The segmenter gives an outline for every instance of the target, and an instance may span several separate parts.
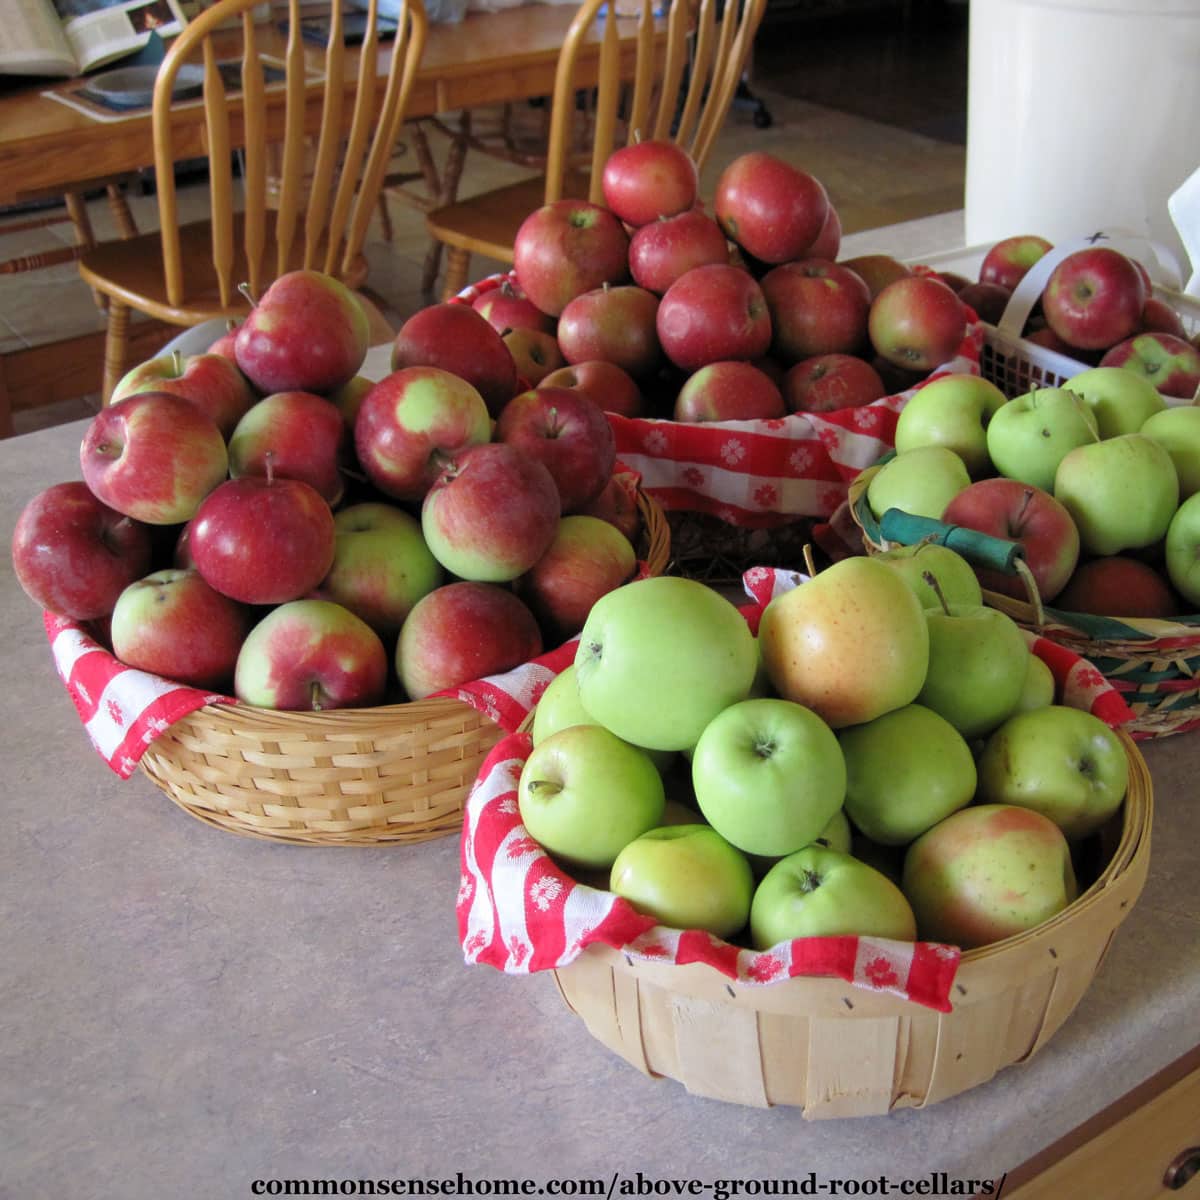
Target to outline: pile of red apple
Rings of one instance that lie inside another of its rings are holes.
[[[1200,388],[1200,329],[1190,336],[1179,313],[1167,300],[1154,292],[1150,275],[1143,262],[1111,246],[1097,244],[1066,254],[1052,270],[1020,333],[1029,342],[1090,365],[1117,366],[1139,373],[1167,397],[1191,400]],[[954,272],[940,275],[986,323],[998,324],[1015,290],[1029,269],[1055,247],[1041,235],[1027,234],[1004,238],[989,247],[974,282]]]
[[[486,319],[466,306],[436,305],[413,316],[395,336],[390,373],[374,384],[359,375],[368,351],[368,321],[355,295],[328,275],[302,270],[277,279],[238,328],[202,356],[154,359],[132,370],[87,429],[79,452],[82,480],[53,484],[27,503],[13,532],[12,557],[18,579],[33,601],[57,615],[83,622],[127,665],[268,708],[317,710],[415,699],[523,664],[578,632],[595,598],[632,577],[637,565],[633,542],[641,526],[635,485],[616,468],[613,433],[601,409],[578,388],[523,389],[511,355]]]
[[[1055,703],[1055,681],[1011,617],[983,604],[980,586],[965,561],[943,546],[925,546],[845,559],[768,602],[756,630],[730,602],[698,581],[667,576],[628,583],[598,600],[584,625],[574,663],[555,678],[535,708],[531,751],[522,767],[516,796],[524,829],[568,872],[583,882],[609,889],[665,926],[700,930],[762,950],[796,937],[850,935],[943,941],[976,948],[1029,929],[1062,911],[1075,897],[1096,835],[1117,813],[1128,789],[1128,761],[1119,736],[1093,713]]]

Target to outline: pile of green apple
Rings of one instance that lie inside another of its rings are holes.
[[[1043,601],[1062,611],[1118,618],[1170,618],[1200,609],[1200,406],[1168,400],[1143,377],[1117,366],[1083,368],[1058,387],[1037,388],[1010,399],[986,379],[965,375],[946,375],[917,392],[898,416],[894,456],[858,481],[876,518],[893,508],[1019,542]],[[1026,600],[1025,586],[1019,578],[981,568],[978,575],[987,589]]]
[[[983,946],[1033,927],[1064,909],[1079,894],[1073,854],[1118,812],[1128,787],[1128,759],[1119,737],[1092,713],[1056,704],[1053,677],[1011,618],[983,604],[978,582],[962,558],[941,546],[927,545],[843,560],[774,599],[762,610],[757,630],[725,596],[694,580],[668,576],[628,583],[598,600],[583,628],[574,662],[551,682],[534,711],[529,752],[517,784],[520,815],[527,832],[576,879],[609,889],[665,926],[699,930],[762,950],[796,937],[854,935]]]

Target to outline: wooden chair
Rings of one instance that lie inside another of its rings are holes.
[[[157,76],[152,111],[160,233],[95,248],[80,259],[80,275],[109,299],[103,389],[105,403],[125,369],[130,310],[176,325],[190,326],[215,317],[244,318],[250,305],[239,287],[258,297],[277,276],[299,267],[324,271],[357,289],[367,276],[362,248],[425,43],[427,22],[422,0],[404,0],[386,80],[378,76],[378,57],[384,50],[375,34],[376,0],[370,0],[368,33],[360,48],[347,49],[342,39],[342,3],[330,0],[331,38],[325,51],[307,49],[300,33],[300,0],[287,0],[290,31],[283,57],[287,80],[277,86],[265,83],[261,47],[271,35],[253,24],[252,11],[260,0],[221,0],[190,23],[174,42]],[[209,163],[210,218],[179,227],[174,171],[176,160],[193,156],[177,147],[172,92],[180,67],[196,59],[203,64],[204,133]],[[219,27],[240,15],[240,89],[232,93],[223,81],[216,35]],[[275,143],[284,146],[277,198],[268,203],[268,156]],[[232,149],[245,146],[240,205],[235,204]],[[316,137],[315,159],[306,165],[306,146]],[[280,103],[271,104],[276,86],[282,91]]]
[[[602,203],[601,170],[611,151],[636,139],[670,138],[689,151],[702,168],[734,99],[767,0],[669,0],[665,18],[655,18],[652,0],[637,0],[636,15],[608,21],[602,12],[609,0],[584,0],[566,35],[557,66],[544,174],[436,209],[425,216],[430,236],[446,247],[446,269],[442,293],[448,299],[466,286],[472,253],[511,264],[514,237],[523,219],[537,207],[564,197],[586,198]],[[591,121],[590,153],[583,163],[573,151],[579,119]],[[635,29],[635,49],[623,48],[618,35]]]

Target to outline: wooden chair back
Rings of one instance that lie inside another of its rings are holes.
[[[204,152],[208,157],[213,261],[222,305],[229,305],[243,281],[255,298],[277,276],[300,266],[343,277],[361,252],[426,41],[427,19],[422,0],[402,0],[395,41],[382,43],[377,34],[377,0],[370,0],[366,34],[360,46],[344,45],[342,0],[329,3],[330,37],[324,50],[306,43],[301,32],[301,0],[287,0],[287,43],[282,49],[283,82],[268,83],[263,58],[277,40],[275,29],[255,25],[252,11],[261,0],[221,0],[187,25],[171,47],[159,71],[153,96],[152,123],[166,289],[170,304],[179,305],[188,293],[177,219],[174,164],[195,154],[177,143],[173,95],[180,68],[191,62],[203,70]],[[220,69],[231,18],[241,23],[236,52],[241,88],[227,84]],[[232,148],[244,146],[241,213],[237,213]],[[272,179],[275,195],[268,197],[269,156],[277,147],[282,149],[282,167]],[[307,114],[313,87],[321,92],[319,122]],[[392,54],[386,80],[377,75],[378,54]],[[276,88],[283,90],[283,105],[269,103]]]

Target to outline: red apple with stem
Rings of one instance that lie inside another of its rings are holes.
[[[1142,332],[1128,338],[1107,350],[1100,360],[1099,365],[1117,367],[1132,371],[1149,381],[1162,396],[1191,400],[1200,388],[1200,350],[1183,338],[1165,332]]]
[[[563,367],[566,363],[556,335],[541,330],[525,328],[507,330],[501,337],[512,356],[517,370],[518,382],[530,386],[536,386],[550,373]]]
[[[674,216],[656,220],[637,229],[632,236],[629,248],[630,272],[635,283],[661,297],[675,280],[692,268],[705,265],[729,263],[729,246],[725,233],[713,218],[700,208],[694,208]]]
[[[659,340],[666,355],[674,365],[689,373],[711,362],[733,359],[751,360],[766,354],[772,340],[771,317],[762,288],[747,271],[731,265],[715,264],[695,268],[677,279],[660,301],[656,322]]]
[[[691,422],[765,419],[784,417],[787,411],[780,389],[768,374],[757,366],[746,361],[732,360],[707,364],[694,372],[686,379],[677,396],[673,416],[676,421]]]
[[[860,357],[844,354],[823,354],[804,359],[792,366],[785,374],[782,391],[788,411],[824,413],[868,404],[888,394],[882,378],[872,365]]]
[[[543,378],[541,385],[578,389],[604,411],[631,417],[642,416],[645,410],[644,398],[639,385],[628,373],[614,363],[598,360],[589,360],[565,366]]]
[[[258,401],[258,395],[231,357],[211,352],[188,356],[176,351],[143,362],[126,373],[114,388],[110,403],[138,393],[153,391],[172,393],[190,401],[213,419],[224,437],[228,438],[239,419]]]
[[[771,318],[773,355],[789,365],[816,355],[836,353],[855,353],[866,345],[868,315],[871,305],[869,290],[861,277],[851,270],[826,260],[807,258],[781,264],[767,273],[760,282]]]
[[[603,286],[574,297],[563,309],[558,321],[557,339],[564,358],[569,363],[597,360],[613,362],[636,379],[652,375],[662,366],[663,356],[656,328],[659,297],[649,290],[634,285]]]
[[[775,264],[804,257],[821,232],[827,217],[829,202],[824,188],[816,178],[766,151],[754,151],[738,157],[721,172],[716,185],[714,201],[715,216],[729,238],[761,262]]]
[[[480,293],[472,302],[471,306],[484,317],[502,337],[509,330],[530,329],[553,334],[555,326],[554,318],[538,309],[511,278],[506,278],[497,286]]]
[[[699,183],[697,166],[685,149],[669,139],[650,139],[636,142],[613,151],[603,166],[601,180],[604,203],[621,221],[636,228],[666,217],[671,217],[691,209],[698,199]]]
[[[1142,275],[1134,261],[1119,251],[1103,245],[1094,245],[1067,255],[1051,272],[1042,295],[1042,307],[1048,325],[1066,344],[1085,350],[1102,350],[1113,346],[1137,331],[1147,294],[1147,289]]]
[[[944,282],[925,276],[913,275],[895,281],[883,289],[871,303],[868,319],[869,339],[876,353],[905,370],[928,372],[952,358],[958,350],[966,331],[966,311],[955,293]]]

